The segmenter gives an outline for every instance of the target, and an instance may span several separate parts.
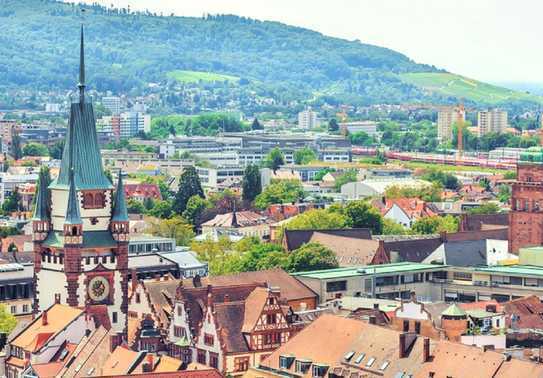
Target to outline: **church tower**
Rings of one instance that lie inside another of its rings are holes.
[[[128,240],[129,228],[122,176],[120,172],[116,191],[104,172],[97,138],[93,105],[85,100],[84,34],[82,25],[81,34],[79,80],[79,102],[71,104],[69,125],[58,178],[47,187],[45,178],[41,177],[33,219],[33,233],[36,289],[35,312],[40,312],[55,303],[55,299],[64,304],[85,309],[103,326],[114,329],[120,337],[126,333],[128,301],[127,297],[128,277]]]

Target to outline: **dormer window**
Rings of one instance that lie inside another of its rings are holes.
[[[309,360],[296,360],[296,362],[295,369],[296,373],[300,373],[304,374],[310,369],[312,362]]]

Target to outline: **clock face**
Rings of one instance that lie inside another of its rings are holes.
[[[109,293],[109,283],[107,279],[103,277],[98,276],[91,279],[89,283],[88,290],[89,297],[96,302],[100,302],[104,300],[108,297]]]

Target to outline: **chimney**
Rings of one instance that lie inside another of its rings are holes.
[[[406,351],[406,338],[407,334],[405,333],[401,333],[399,336],[399,357],[400,359],[405,357]]]
[[[428,362],[429,362],[430,356],[430,339],[428,338],[424,338],[423,341],[423,363]]]
[[[145,373],[149,373],[153,371],[153,355],[149,354],[147,354],[145,362],[143,362],[142,367],[142,372]]]
[[[42,317],[42,325],[44,326],[48,325],[47,310],[45,310],[44,312],[43,310]]]
[[[137,272],[136,268],[132,268],[131,271],[131,288],[133,294],[136,290],[137,286]]]
[[[376,316],[372,315],[370,315],[369,318],[369,324],[376,325]]]
[[[379,310],[379,303],[373,303],[373,309],[375,310]]]

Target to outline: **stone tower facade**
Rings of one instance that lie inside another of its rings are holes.
[[[36,294],[34,312],[40,312],[57,302],[84,309],[96,319],[97,323],[115,331],[120,338],[126,334],[128,301],[127,295],[128,281],[128,219],[121,172],[116,190],[104,172],[97,138],[93,106],[85,101],[84,37],[82,26],[79,81],[79,102],[71,104],[69,126],[58,178],[48,186],[46,175],[41,174],[33,220],[33,230]]]

